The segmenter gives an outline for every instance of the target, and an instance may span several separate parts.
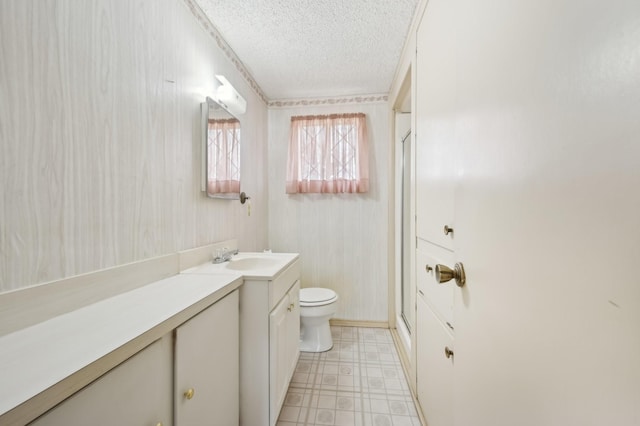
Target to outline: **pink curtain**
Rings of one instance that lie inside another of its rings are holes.
[[[360,193],[367,192],[369,188],[369,177],[368,162],[369,152],[366,128],[366,115],[361,113],[311,116],[295,116],[291,118],[291,126],[286,183],[286,193]]]
[[[208,121],[207,177],[207,191],[210,194],[229,193],[240,193],[240,122],[236,119],[213,119]]]

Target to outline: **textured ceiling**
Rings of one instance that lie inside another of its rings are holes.
[[[321,97],[362,95],[388,93],[418,0],[194,0],[244,65],[269,100],[298,99]]]

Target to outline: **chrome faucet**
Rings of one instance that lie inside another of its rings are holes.
[[[212,263],[217,264],[229,261],[231,260],[232,256],[238,254],[238,249],[233,250],[229,250],[226,246],[224,248],[220,250],[221,249],[216,250],[215,254],[214,254]]]

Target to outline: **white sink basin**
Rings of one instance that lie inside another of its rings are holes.
[[[243,257],[245,258],[233,259],[225,265],[227,269],[242,271],[257,269],[261,269],[273,267],[283,262],[281,260],[265,257]]]
[[[292,253],[241,252],[231,257],[229,261],[218,263],[209,262],[183,271],[182,273],[211,274],[219,274],[223,273],[232,274],[240,274],[245,278],[264,280],[272,279],[298,258],[298,254]]]

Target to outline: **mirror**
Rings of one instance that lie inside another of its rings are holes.
[[[203,181],[202,190],[206,192],[207,196],[214,198],[239,199],[240,195],[240,159],[241,125],[239,120],[231,114],[221,105],[207,96],[206,102],[201,104],[204,140],[203,147]]]

